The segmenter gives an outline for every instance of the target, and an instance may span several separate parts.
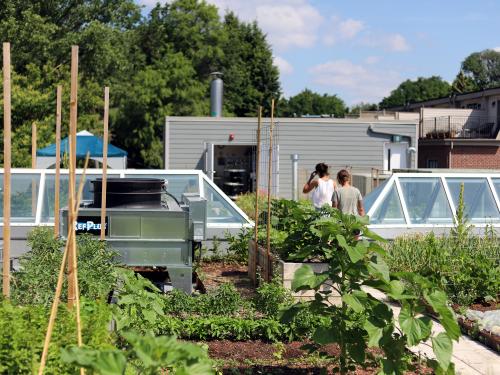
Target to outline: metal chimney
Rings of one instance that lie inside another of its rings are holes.
[[[210,93],[210,117],[221,117],[222,115],[223,86],[223,80],[219,77],[223,74],[219,72],[213,72],[209,75],[213,77],[211,82]]]

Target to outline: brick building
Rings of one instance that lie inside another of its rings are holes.
[[[396,118],[414,115],[419,117],[418,168],[425,168],[500,169],[500,87],[474,92],[409,104],[403,107],[392,108],[390,114]]]

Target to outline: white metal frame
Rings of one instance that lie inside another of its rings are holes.
[[[230,199],[226,195],[223,191],[200,170],[145,170],[123,169],[108,170],[108,177],[117,176],[121,178],[132,175],[196,175],[198,178],[198,184],[201,197],[205,197],[203,183],[209,184],[239,215],[241,215],[246,223],[207,223],[207,228],[222,229],[220,228],[236,229],[246,227],[253,226],[253,221]],[[14,168],[10,170],[12,175],[33,174],[40,175],[35,218],[34,222],[11,223],[11,227],[53,226],[55,223],[42,222],[41,218],[46,176],[49,175],[55,175],[55,170],[51,169],[22,169]],[[102,169],[88,169],[86,174],[102,174]],[[61,175],[67,175],[70,171],[67,169],[60,169]],[[81,174],[84,169],[77,169],[75,173]],[[3,168],[0,168],[0,175],[3,175],[4,171]],[[3,226],[3,221],[0,221],[0,226]]]
[[[377,209],[386,197],[394,182],[401,203],[406,224],[370,224],[370,228],[375,229],[387,229],[392,228],[396,229],[425,228],[452,228],[456,225],[452,223],[448,224],[436,223],[438,224],[412,224],[410,220],[406,204],[399,180],[400,177],[407,178],[439,178],[442,184],[453,215],[454,222],[456,222],[456,208],[454,203],[447,183],[445,178],[461,178],[465,180],[471,178],[479,178],[486,179],[488,185],[493,195],[497,210],[500,212],[500,198],[493,184],[493,179],[500,179],[500,173],[485,173],[467,172],[455,173],[442,172],[440,173],[395,173],[391,176],[368,212],[367,215],[372,216]],[[485,218],[485,223],[474,223],[473,226],[479,228],[484,228],[492,226],[496,228],[500,228],[500,222],[491,222],[487,223]]]

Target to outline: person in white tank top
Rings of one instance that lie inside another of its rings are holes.
[[[306,194],[312,191],[312,195],[311,196],[313,205],[319,210],[323,205],[327,204],[331,207],[332,198],[335,191],[336,185],[334,180],[330,179],[328,171],[328,166],[324,163],[320,163],[315,166],[315,171],[311,173],[308,182],[304,185],[303,189],[303,193]]]

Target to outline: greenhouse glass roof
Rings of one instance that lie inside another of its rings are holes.
[[[457,208],[462,183],[464,187],[463,199],[465,218],[479,232],[488,226],[500,227],[500,174],[476,173],[395,173],[383,184],[375,189],[365,197],[365,205],[366,211],[370,218],[370,226],[374,231],[387,238],[392,238],[410,232],[427,232],[446,233],[455,225]]]
[[[221,234],[228,229],[236,229],[253,224],[244,212],[215,185],[204,173],[198,170],[119,170],[113,169],[108,171],[108,177],[121,178],[127,177],[142,178],[152,177],[166,179],[168,183],[168,191],[179,200],[184,192],[197,192],[207,199],[207,228],[209,233],[217,233]],[[54,225],[55,169],[12,169],[11,182],[11,227],[26,227],[42,225]],[[102,169],[88,169],[86,176],[86,180],[83,191],[83,200],[93,200],[90,181],[102,175]],[[61,170],[61,207],[65,206],[68,189],[68,170]],[[0,169],[0,216],[3,216],[3,169]],[[76,170],[77,176],[81,175],[82,170]],[[0,221],[1,227],[4,221]]]

